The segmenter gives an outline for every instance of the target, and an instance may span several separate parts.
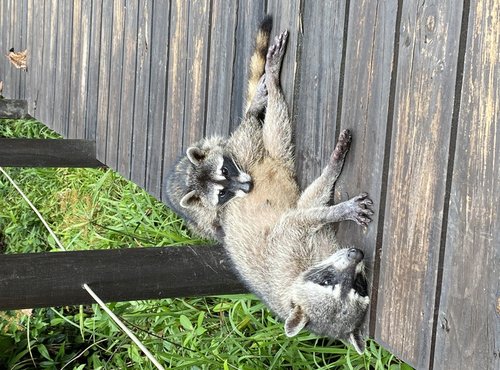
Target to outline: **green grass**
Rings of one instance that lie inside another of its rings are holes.
[[[361,357],[350,347],[305,333],[290,339],[284,335],[282,324],[252,295],[227,296],[184,299],[169,299],[113,303],[108,306],[125,320],[156,358],[167,367],[186,369],[297,369],[321,368],[326,369],[410,369],[373,341],[369,341],[367,351]],[[122,248],[143,246],[200,244],[205,242],[191,236],[179,219],[163,205],[135,185],[127,181],[111,170],[95,169],[6,169],[47,220],[67,250]],[[0,312],[0,368],[15,369],[53,369],[154,369],[152,365],[127,336],[117,329],[108,316],[97,305]],[[0,173],[0,247],[3,253],[27,253],[57,250],[57,246],[34,213],[4,177]],[[4,121],[0,122],[0,137],[25,137],[56,138],[55,134],[35,121]]]

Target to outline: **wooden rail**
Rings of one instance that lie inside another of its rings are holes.
[[[93,304],[93,300],[82,287],[85,282],[106,302],[131,300],[241,293],[246,291],[234,273],[222,247],[218,246],[197,246],[195,247],[171,247],[127,248],[123,249],[4,255],[0,256],[0,310],[42,307],[63,305]]]

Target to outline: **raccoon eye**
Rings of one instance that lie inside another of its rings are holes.
[[[228,171],[227,167],[222,167],[221,171],[224,176],[227,176],[228,175]]]
[[[319,284],[322,286],[327,286],[332,285],[331,282],[332,281],[326,280],[323,281]]]
[[[226,190],[222,189],[223,190],[219,190],[218,196],[221,198],[224,198],[225,197],[227,193]]]

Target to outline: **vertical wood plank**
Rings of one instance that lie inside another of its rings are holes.
[[[19,40],[20,50],[27,50],[28,15],[28,0],[21,0],[18,9],[18,17],[17,15],[19,26],[19,34],[18,36]],[[27,72],[19,73],[18,98],[24,100],[26,96],[26,86]],[[28,68],[29,70],[30,58],[29,54],[32,52],[28,50]]]
[[[118,171],[127,178],[130,178],[130,169],[132,150],[132,135],[134,123],[134,102],[136,75],[137,42],[138,32],[138,10],[139,4],[135,1],[128,1],[125,8],[124,33],[123,50],[124,48],[121,95],[120,126],[118,156]]]
[[[4,46],[2,46],[1,52],[5,54],[7,53],[7,49],[5,48],[6,42],[4,41],[6,37],[7,33],[5,28],[8,21],[4,9],[7,5],[7,1],[2,1],[0,4],[0,44]],[[5,78],[7,67],[7,58],[0,58],[0,81],[6,80]],[[5,87],[5,82],[3,82],[3,83]]]
[[[69,82],[69,95],[64,97],[68,102],[68,119],[62,124],[66,127],[65,129],[67,138],[77,138],[78,126],[84,126],[84,121],[82,118],[82,112],[78,112],[79,88],[82,82],[80,78],[81,73],[82,59],[81,50],[82,52],[82,37],[84,37],[82,33],[82,1],[80,0],[73,1],[72,21],[71,44],[71,50]]]
[[[70,106],[68,124],[68,138],[85,138],[87,117],[87,91],[89,63],[90,45],[91,10],[91,0],[81,0],[80,2],[74,1],[73,20],[71,79]]]
[[[112,12],[113,16],[112,26],[111,55],[111,61],[109,81],[109,100],[108,104],[107,129],[106,164],[116,170],[118,167],[118,146],[120,126],[120,114],[122,82],[124,46],[124,16],[125,0],[114,0]]]
[[[211,11],[211,16],[210,47],[210,55],[208,77],[207,110],[205,129],[205,136],[218,135],[226,136],[229,134],[230,122],[230,109],[231,96],[233,85],[233,68],[234,58],[237,46],[235,45],[236,37],[237,7],[237,2],[232,1],[226,3],[215,1]]]
[[[85,138],[89,140],[96,140],[97,123],[98,117],[99,93],[99,75],[100,65],[101,43],[102,6],[102,2],[95,1],[91,1],[91,17],[90,40],[88,75],[87,102],[86,111],[86,131]]]
[[[78,89],[76,90],[77,98],[76,108],[78,112],[78,125],[77,125],[75,137],[81,139],[86,138],[87,126],[87,106],[88,92],[90,48],[90,41],[92,21],[92,0],[82,0],[81,38],[80,55],[80,68]]]
[[[96,137],[96,149],[97,159],[103,163],[107,163],[106,159],[107,149],[107,136],[108,114],[108,103],[110,92],[110,79],[111,57],[112,24],[113,16],[113,3],[109,1],[102,2],[101,17],[101,23],[99,61],[99,73],[98,96],[97,122]]]
[[[56,33],[48,36],[57,40],[57,54],[54,66],[44,66],[44,73],[49,69],[55,69],[55,84],[58,88],[55,90],[53,110],[48,120],[43,120],[43,122],[52,123],[56,131],[66,137],[67,133],[67,122],[69,117],[71,82],[72,46],[73,26],[73,15],[72,2],[60,2],[57,13],[57,17],[59,21],[59,26]]]
[[[188,21],[188,3],[179,0],[172,4],[170,20],[170,25],[168,71],[168,88],[165,132],[164,149],[164,158],[166,167],[174,161],[181,152],[182,148],[183,126],[185,117],[184,106],[185,82],[185,76],[187,53],[187,42],[188,30],[185,28]]]
[[[10,78],[7,77],[10,72],[10,63],[5,56],[10,48],[9,44],[10,14],[9,8],[10,6],[10,1],[2,1],[0,4],[1,19],[0,21],[2,25],[1,29],[0,40],[2,47],[2,54],[4,55],[0,60],[0,71],[1,73],[0,78],[3,82],[3,95],[7,98],[12,98],[9,92],[10,90]]]
[[[449,150],[451,119],[453,110],[455,81],[462,12],[462,3],[451,1],[420,1],[415,3],[403,2],[400,32],[392,139],[385,215],[375,338],[386,346],[395,354],[418,368],[428,368],[436,290],[436,282]]]
[[[44,46],[44,42],[45,38],[44,34],[45,30],[44,24],[46,7],[44,1],[37,1],[33,0],[33,33],[31,59],[31,71],[29,72],[30,80],[29,89],[32,95],[32,103],[28,105],[28,112],[34,117],[40,119],[39,108],[39,102],[42,89],[41,80],[42,80],[43,60],[42,61]]]
[[[381,192],[385,191],[384,174],[384,161],[386,153],[386,135],[390,135],[387,125],[390,100],[392,65],[393,63],[398,4],[397,0],[378,2],[363,0],[350,3],[345,58],[344,82],[342,92],[342,102],[341,129],[348,128],[352,131],[353,141],[341,176],[335,187],[335,201],[345,200],[362,192],[368,192],[374,203],[375,214],[369,227],[365,230],[354,223],[348,222],[339,223],[337,237],[341,243],[358,247],[365,251],[365,259],[370,262],[369,280],[373,282],[371,306],[373,315],[376,311],[377,281],[372,274],[374,270],[373,262],[375,257],[377,239],[382,230],[383,217],[381,203]],[[319,100],[334,100],[336,93],[327,91]],[[372,329],[375,324],[375,317],[371,317]],[[323,121],[318,123],[322,127],[328,123]],[[324,153],[323,161],[327,159],[328,153]],[[331,115],[328,120],[336,120]]]
[[[457,139],[449,206],[445,255],[443,266],[443,282],[437,320],[436,346],[433,369],[451,368],[456,369],[498,369],[500,365],[500,199],[499,192],[500,183],[500,4],[493,0],[471,1],[460,109],[457,132]]]
[[[170,85],[170,68],[178,68],[176,64],[171,67],[169,57],[170,56],[184,64],[185,46],[179,47],[173,39],[169,40],[169,31],[172,20],[168,21],[170,13],[174,14],[181,9],[187,9],[189,2],[178,0],[174,4],[159,2],[153,3],[152,20],[151,67],[149,104],[148,127],[146,182],[146,189],[155,197],[160,198],[163,163],[163,144],[169,141],[164,139],[166,110],[166,102],[174,95],[176,99],[168,109],[183,109],[184,88],[182,88],[182,96],[178,97]],[[187,32],[186,28],[187,22],[183,21],[175,27],[179,30]],[[181,136],[173,136],[178,147]],[[182,125],[182,119],[175,122]],[[167,80],[169,84],[167,92]]]
[[[297,66],[298,74],[295,114],[296,167],[298,172],[299,185],[304,188],[319,176],[335,145],[336,115],[337,117],[339,86],[344,32],[345,2],[331,1],[322,2],[313,2],[304,7],[302,22],[303,29],[301,50]],[[294,46],[292,42],[288,47],[289,53],[288,57],[293,60]],[[283,69],[281,79],[290,80],[290,76]],[[295,32],[290,32],[296,36],[301,30],[297,28]]]
[[[295,113],[296,111],[294,106],[295,100],[301,96],[294,96],[296,87],[298,58],[300,54],[299,40],[302,30],[302,13],[316,7],[324,5],[328,8],[328,3],[322,2],[287,1],[277,0],[267,0],[267,13],[274,16],[274,22],[272,35],[277,35],[286,30],[290,31],[287,43],[287,52],[283,62],[281,73],[281,86],[287,101],[292,119],[292,122],[296,122]],[[325,20],[325,25],[328,24],[327,16],[323,15],[320,17]]]
[[[56,120],[53,119],[54,102],[54,98],[56,82],[56,68],[53,66],[59,66],[57,55],[58,54],[57,43],[58,37],[53,36],[58,34],[58,20],[60,17],[58,7],[59,2],[55,0],[48,0],[45,2],[44,27],[44,48],[42,58],[41,91],[39,97],[40,119],[44,122],[48,122],[48,125],[57,132],[61,134],[61,123],[60,119]],[[67,86],[61,86],[63,89]]]
[[[18,17],[18,10],[21,5],[19,1],[10,2],[9,14],[10,24],[8,35],[8,44],[7,49],[13,48],[17,51],[22,51],[21,46],[19,38],[19,29],[18,25],[20,24]],[[9,90],[13,98],[18,98],[19,94],[19,82],[21,70],[16,69],[15,67],[11,65],[9,76]]]
[[[230,131],[233,131],[240,123],[244,107],[249,71],[249,65],[250,57],[253,51],[255,37],[259,24],[266,14],[265,1],[238,0],[237,18],[235,42],[235,51],[232,78],[233,82],[230,109]]]
[[[28,0],[26,3],[26,16],[27,22],[25,31],[26,35],[26,47],[29,53],[29,67],[30,72],[33,70],[36,74],[37,72],[38,66],[33,64],[35,57],[35,49],[33,41],[34,39],[34,0]],[[34,101],[35,98],[33,84],[33,73],[26,73],[24,90],[24,98],[28,103],[28,111],[30,111],[30,102]]]
[[[194,0],[189,3],[188,34],[187,54],[185,95],[184,102],[185,109],[183,141],[183,149],[185,149],[191,144],[204,136],[204,130],[206,114],[206,100],[208,73],[208,50],[210,39],[210,0]]]
[[[135,91],[134,110],[133,140],[132,147],[131,179],[141,187],[145,187],[145,179],[146,169],[145,162],[147,158],[147,123],[149,108],[150,73],[152,40],[151,36],[152,32],[152,3],[148,1],[143,3],[139,6],[138,25],[137,55]]]

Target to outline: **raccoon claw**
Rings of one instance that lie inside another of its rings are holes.
[[[374,215],[373,209],[367,208],[373,205],[372,199],[368,198],[368,193],[362,193],[355,197],[350,200],[351,204],[350,210],[348,218],[354,221],[359,225],[365,227],[373,220],[368,216]]]
[[[269,47],[266,59],[265,71],[267,75],[277,77],[285,51],[285,48],[288,36],[288,31],[284,30],[280,35],[275,37],[274,43]]]
[[[335,161],[342,159],[345,155],[349,149],[352,140],[352,136],[350,130],[346,129],[340,133],[338,141],[335,148],[333,152],[332,159]]]

